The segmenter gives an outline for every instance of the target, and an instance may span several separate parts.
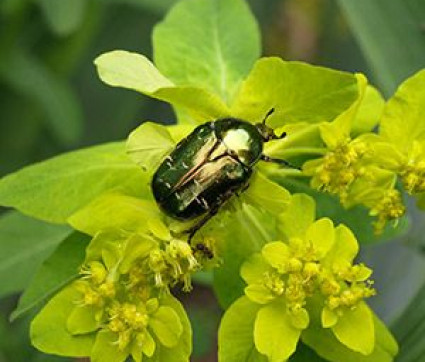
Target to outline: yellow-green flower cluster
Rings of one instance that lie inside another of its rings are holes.
[[[360,140],[354,140],[346,143],[340,144],[321,159],[306,162],[303,169],[305,174],[312,177],[311,186],[319,190],[337,195],[344,206],[348,208],[360,204],[366,206],[369,210],[370,215],[377,217],[374,223],[376,234],[381,233],[387,222],[391,220],[397,220],[405,214],[405,208],[400,191],[396,189],[396,173],[377,164],[372,162],[374,153],[372,145]],[[405,175],[417,181],[417,175]]]
[[[96,341],[105,344],[105,348],[121,356],[131,355],[135,361],[141,361],[143,355],[152,357],[158,347],[158,343],[166,347],[174,347],[178,342],[183,330],[181,318],[173,308],[166,303],[172,298],[169,289],[179,283],[183,283],[183,291],[191,290],[191,275],[202,267],[205,257],[194,249],[185,241],[173,236],[168,227],[157,217],[147,220],[146,226],[138,232],[132,232],[112,229],[98,232],[92,240],[87,250],[86,262],[81,269],[81,276],[71,287],[76,291],[73,310],[67,322],[69,332],[73,335],[96,332]],[[97,352],[93,352],[92,358],[98,361]]]
[[[191,274],[200,268],[201,266],[196,257],[194,252],[189,244],[185,240],[174,238],[167,227],[158,219],[153,219],[148,222],[151,235],[159,247],[151,251],[145,264],[140,267],[151,271],[154,275],[154,286],[168,288],[182,281],[184,285],[183,290],[187,291],[191,291]]]
[[[278,360],[285,360],[295,351],[297,343],[303,331],[309,328],[310,323],[318,324],[310,319],[317,317],[315,311],[319,311],[320,325],[325,329],[330,328],[338,340],[348,348],[366,355],[371,354],[374,349],[374,326],[372,313],[363,300],[375,295],[374,283],[368,279],[373,271],[362,264],[352,264],[359,249],[356,239],[350,230],[342,224],[335,228],[330,219],[324,218],[314,221],[314,202],[308,197],[302,194],[293,196],[288,211],[280,216],[282,241],[277,241],[266,244],[260,254],[256,254],[242,266],[241,275],[247,284],[245,294],[252,302],[263,305],[258,313],[255,325],[256,330],[263,329],[262,333],[267,334],[267,327],[261,317],[273,310],[277,321],[280,317],[290,332],[285,336],[287,345],[282,347],[282,354]],[[271,344],[264,341],[259,332],[254,335],[256,347],[260,352],[272,358]],[[352,332],[361,326],[364,334],[360,336],[354,336]]]
[[[366,169],[363,158],[367,150],[365,143],[361,141],[352,141],[348,140],[338,144],[334,149],[329,152],[320,160],[315,160],[310,162],[305,165],[304,170],[306,175],[313,176],[311,183],[313,187],[323,191],[338,195],[344,204],[348,196],[349,189],[353,182],[360,177],[366,176]]]
[[[176,312],[168,306],[161,305],[163,296],[150,282],[149,278],[152,271],[141,269],[138,264],[141,260],[150,260],[152,253],[157,252],[151,240],[130,235],[125,239],[119,240],[112,238],[110,233],[101,233],[95,237],[92,246],[88,251],[89,259],[99,253],[102,257],[98,260],[90,260],[83,267],[81,272],[83,276],[73,284],[79,296],[75,301],[76,305],[68,321],[68,329],[72,334],[81,333],[81,326],[87,323],[90,328],[83,332],[109,333],[118,354],[131,354],[135,361],[140,361],[143,355],[150,357],[154,354],[157,343],[154,338],[165,346],[172,347],[177,343],[182,332],[182,325]],[[163,327],[157,327],[158,323],[170,323],[166,328],[174,329],[173,333],[161,331]],[[133,252],[138,257],[134,260],[128,259],[127,253]],[[76,325],[76,329],[71,328]]]
[[[410,189],[420,186],[422,179],[415,167],[389,167],[394,165],[394,152],[388,153],[389,144],[385,144],[385,149],[381,149],[380,155],[377,154],[377,145],[383,144],[378,135],[371,133],[364,133],[356,138],[351,138],[352,125],[359,113],[365,96],[367,83],[363,77],[358,77],[359,97],[350,108],[341,114],[332,123],[324,123],[319,126],[320,135],[327,149],[326,153],[322,158],[310,160],[304,163],[303,170],[304,174],[311,177],[311,186],[316,189],[337,195],[344,206],[348,208],[357,205],[365,205],[370,211],[370,215],[376,216],[375,229],[377,234],[381,233],[387,221],[396,220],[405,214],[405,207],[400,193],[396,188],[398,168],[405,184],[410,184]]]

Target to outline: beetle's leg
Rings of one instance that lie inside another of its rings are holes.
[[[295,166],[291,164],[287,161],[282,159],[273,158],[263,154],[261,156],[261,160],[265,161],[266,162],[275,163],[281,165],[287,166],[287,167],[299,170],[301,170],[300,168]]]
[[[184,232],[189,234],[188,240],[187,240],[189,244],[194,236],[198,230],[202,228],[213,216],[217,214],[221,206],[234,194],[236,190],[232,189],[230,189],[220,198],[218,199],[216,204],[212,206],[211,207],[208,213],[194,225]]]
[[[201,219],[194,225],[192,227],[185,231],[185,233],[189,233],[188,240],[187,240],[189,244],[194,236],[197,232],[199,230],[218,212],[219,208],[220,207],[217,207],[210,209],[210,211]]]

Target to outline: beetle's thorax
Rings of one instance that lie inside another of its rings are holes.
[[[216,121],[215,123],[216,133],[221,142],[220,149],[224,148],[233,156],[238,158],[238,160],[247,166],[251,166],[256,163],[261,155],[263,147],[263,141],[261,136],[255,126],[245,121],[230,118]]]

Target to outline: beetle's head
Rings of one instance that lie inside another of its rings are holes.
[[[262,122],[255,125],[258,131],[262,137],[264,142],[267,142],[271,140],[280,139],[285,138],[286,134],[284,131],[281,135],[277,136],[274,130],[274,129],[266,125],[266,121],[269,116],[274,113],[274,108],[271,108],[267,113]]]

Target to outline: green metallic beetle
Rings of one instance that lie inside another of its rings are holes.
[[[193,236],[219,209],[231,196],[246,189],[251,176],[253,166],[260,160],[282,164],[289,165],[285,160],[273,159],[263,154],[263,144],[271,140],[284,138],[287,133],[277,136],[271,128],[266,125],[266,120],[275,110],[271,109],[262,122],[254,125],[240,119],[232,118],[226,118],[208,122],[197,127],[191,134],[181,141],[165,159],[154,174],[151,185],[154,197],[163,212],[172,217],[181,220],[189,220],[204,215],[189,231],[189,242]]]

